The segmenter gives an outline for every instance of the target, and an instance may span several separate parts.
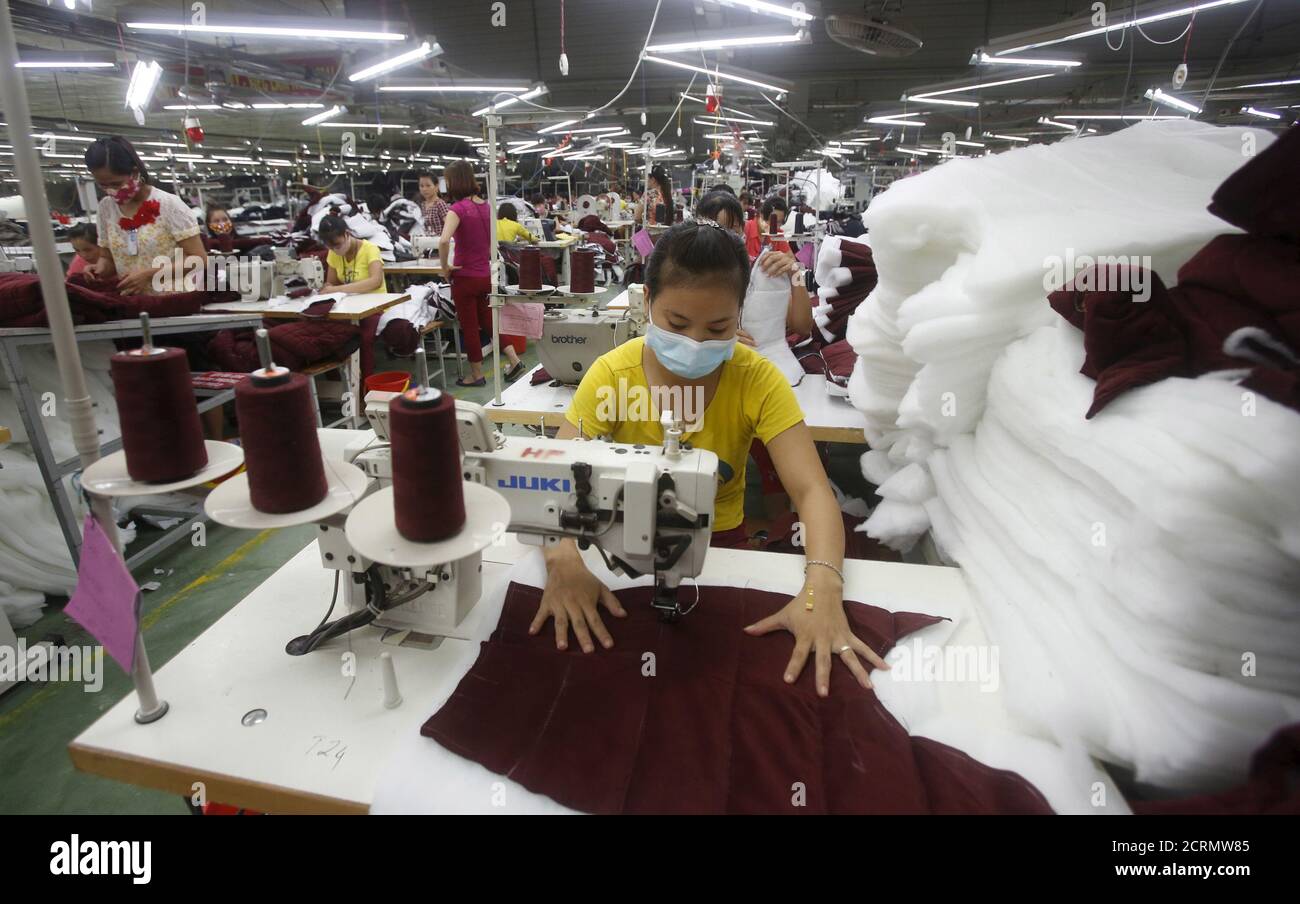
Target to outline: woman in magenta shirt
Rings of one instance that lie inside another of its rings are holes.
[[[454,202],[447,213],[439,244],[439,253],[444,278],[449,280],[470,368],[470,379],[457,378],[458,386],[486,386],[482,368],[482,330],[491,328],[489,297],[491,290],[490,261],[493,220],[491,208],[480,194],[480,189],[470,163],[458,160],[445,169],[447,192]],[[501,335],[501,343],[510,363],[505,376],[512,380],[525,370],[515,349],[516,338]],[[453,236],[456,240],[454,273],[448,263],[450,256],[450,242]]]

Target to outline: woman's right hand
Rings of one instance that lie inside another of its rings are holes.
[[[549,619],[553,619],[557,650],[567,650],[569,632],[571,628],[585,654],[595,650],[592,634],[606,650],[613,646],[613,640],[603,623],[597,608],[602,604],[610,614],[623,619],[627,614],[614,594],[591,573],[574,546],[568,544],[568,550],[553,552],[547,555],[547,581],[537,613],[528,631],[532,635],[539,633]]]

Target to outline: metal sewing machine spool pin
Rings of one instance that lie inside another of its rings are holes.
[[[410,388],[405,392],[403,397],[409,402],[423,407],[437,403],[442,395],[441,391],[432,386],[428,369],[426,351],[422,346],[415,349],[415,355],[417,371],[416,375],[417,379],[416,385]]]
[[[139,316],[143,341],[140,348],[128,352],[128,354],[141,357],[165,354],[166,349],[152,345],[152,339],[149,313],[142,312]]]
[[[288,382],[292,375],[289,369],[276,366],[273,361],[268,331],[264,328],[260,328],[255,331],[256,344],[260,362],[262,366],[259,370],[254,371],[251,375],[259,385],[265,386],[276,385]]]

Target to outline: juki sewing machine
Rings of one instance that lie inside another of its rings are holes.
[[[381,494],[392,487],[392,462],[388,436],[388,405],[397,393],[372,391],[366,395],[366,414],[376,436],[363,435],[346,449],[344,459],[362,469],[370,481],[366,496],[347,513],[321,520],[318,541],[323,566],[341,572],[349,614],[289,643],[288,653],[304,654],[326,640],[365,624],[437,635],[452,635],[480,597],[481,551],[509,530],[531,545],[547,546],[572,537],[582,550],[595,545],[610,570],[633,577],[652,573],[656,579],[652,605],[664,621],[674,621],[694,607],[679,600],[680,581],[700,574],[711,537],[718,465],[716,454],[682,444],[683,424],[665,413],[665,440],[662,446],[617,444],[603,440],[561,440],[501,435],[479,405],[457,400],[456,417],[465,485],[466,524],[457,536],[440,544],[407,544],[411,546],[446,548],[437,561],[379,562],[361,552],[357,542],[374,552],[376,530],[393,533],[390,498],[386,515]]]
[[[629,305],[625,312],[579,307],[556,308],[543,314],[543,333],[539,345],[539,359],[552,379],[566,384],[577,385],[598,357],[643,333],[646,319],[643,291],[632,291],[632,286],[628,292]]]
[[[213,254],[209,256],[219,272],[224,271],[224,282],[219,284],[240,292],[244,301],[264,300],[281,296],[296,288],[307,287],[316,293],[325,285],[325,274],[322,262],[314,257],[301,259],[293,258],[288,248],[275,248],[273,261],[253,256]]]

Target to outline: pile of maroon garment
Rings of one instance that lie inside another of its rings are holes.
[[[701,587],[699,605],[674,626],[659,622],[649,606],[650,588],[618,591],[629,616],[605,620],[616,646],[590,654],[555,650],[553,632],[528,633],[542,590],[511,584],[499,625],[449,700],[421,731],[453,752],[571,808],[592,813],[768,813],[817,814],[966,813],[1045,814],[1052,812],[1039,791],[1017,774],[989,768],[957,750],[924,738],[913,738],[842,665],[832,668],[830,696],[817,696],[811,664],[793,686],[782,678],[793,645],[785,632],[752,638],[741,630],[788,602],[781,594],[721,587]],[[940,619],[853,604],[847,607],[857,635],[882,656],[901,638]]]
[[[66,282],[69,304],[75,324],[93,324],[137,318],[143,312],[155,318],[196,314],[207,304],[238,299],[238,294],[229,292],[191,292],[145,295],[127,295],[91,287],[79,277],[75,276]],[[48,327],[43,297],[37,275],[24,273],[0,274],[0,328]]]
[[[1248,780],[1242,785],[1216,793],[1176,799],[1128,801],[1136,815],[1300,815],[1300,724],[1294,724],[1279,730],[1253,757]]]
[[[224,235],[204,235],[203,240],[206,250],[211,253],[232,254],[244,253],[258,247],[276,244],[276,240],[272,235],[249,236],[239,236],[228,233]]]
[[[1192,378],[1215,371],[1248,370],[1239,384],[1300,412],[1300,206],[1297,202],[1296,173],[1300,173],[1300,131],[1291,130],[1226,181],[1215,194],[1210,210],[1252,232],[1217,236],[1180,269],[1176,286],[1168,290],[1154,273],[1145,274],[1152,295],[1144,302],[1135,291],[1062,289],[1048,297],[1053,309],[1083,331],[1086,357],[1080,372],[1096,381],[1095,397],[1086,417],[1092,417],[1121,392],[1171,377]]]
[[[814,299],[815,303],[828,304],[831,310],[826,314],[827,322],[818,326],[825,343],[833,343],[845,339],[849,319],[859,306],[874,289],[878,281],[878,275],[871,247],[863,243],[843,239],[839,244],[841,267],[849,270],[852,279],[845,285],[833,288],[827,287],[819,290],[819,298]]]
[[[323,320],[266,321],[274,362],[295,372],[324,361],[341,359],[357,350],[361,339],[361,330],[355,325],[347,322]],[[206,349],[207,358],[215,369],[236,372],[249,372],[261,367],[253,329],[221,330],[213,336]]]
[[[846,339],[827,344],[820,343],[815,335],[811,341],[805,342],[799,337],[790,334],[787,340],[806,373],[823,374],[827,379],[842,387],[847,387],[857,360],[857,355]]]

